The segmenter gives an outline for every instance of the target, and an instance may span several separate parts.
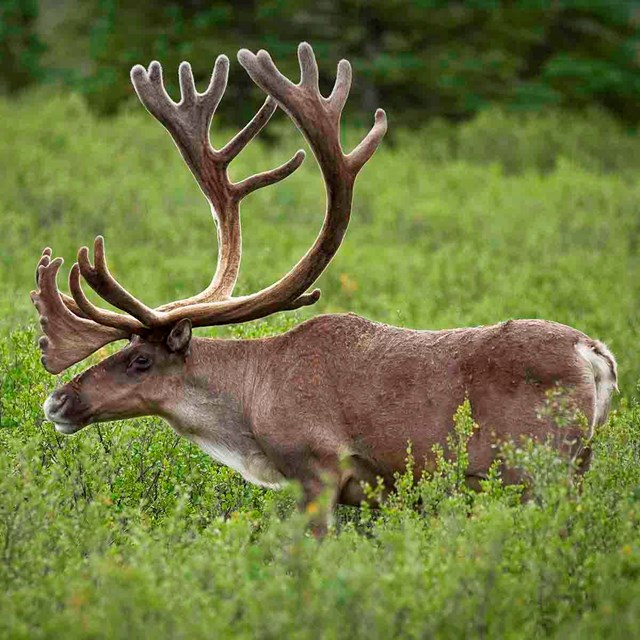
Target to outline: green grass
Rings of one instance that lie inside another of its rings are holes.
[[[259,336],[281,331],[313,313],[351,310],[380,321],[423,329],[482,324],[517,317],[543,317],[565,322],[607,342],[619,359],[622,395],[610,423],[596,436],[593,465],[579,493],[553,454],[542,448],[513,452],[537,480],[534,500],[524,505],[494,478],[475,496],[460,486],[457,467],[442,463],[439,473],[414,486],[404,480],[400,494],[379,512],[342,509],[336,531],[320,544],[305,532],[305,517],[294,513],[295,486],[280,494],[252,487],[183,440],[156,418],[91,427],[74,437],[62,438],[43,418],[40,406],[56,381],[41,368],[35,343],[35,313],[27,299],[40,250],[48,244],[70,264],[77,248],[104,233],[114,273],[135,293],[153,305],[200,290],[209,280],[216,257],[213,225],[202,197],[167,136],[140,108],[110,121],[95,121],[79,100],[42,93],[0,104],[0,383],[2,387],[0,445],[0,638],[119,638],[124,637],[219,638],[632,637],[640,612],[640,409],[635,400],[640,363],[636,355],[640,293],[639,139],[628,137],[598,113],[581,120],[560,114],[521,119],[492,112],[457,129],[437,123],[420,132],[397,132],[366,167],[358,184],[351,228],[337,258],[320,281],[324,297],[313,309],[240,327],[208,330],[211,335]],[[286,183],[250,196],[243,210],[245,253],[238,290],[247,293],[276,279],[306,250],[318,230],[324,205],[320,178],[311,160]],[[252,145],[231,169],[238,178],[281,162],[300,144],[294,132],[284,143]],[[458,423],[469,426],[469,415],[462,410]],[[226,135],[214,130],[214,141],[222,143]]]

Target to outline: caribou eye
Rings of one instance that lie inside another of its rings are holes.
[[[148,356],[142,354],[135,357],[129,364],[129,368],[134,368],[138,370],[142,370],[146,369],[151,365],[152,361]]]

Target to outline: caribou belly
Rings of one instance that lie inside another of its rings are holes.
[[[242,475],[244,479],[253,484],[269,488],[278,488],[284,483],[284,478],[261,451],[257,449],[241,452],[230,448],[225,445],[196,435],[188,437],[214,460],[234,470]]]

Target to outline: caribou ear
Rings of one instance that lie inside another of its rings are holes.
[[[192,324],[190,319],[186,318],[176,323],[167,337],[166,344],[170,351],[178,353],[185,353],[191,341],[192,333]]]

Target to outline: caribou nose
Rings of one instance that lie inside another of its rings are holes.
[[[65,407],[69,404],[71,399],[70,394],[61,389],[60,389],[53,392],[46,400],[44,404],[44,411],[47,419],[58,417],[64,412]]]

